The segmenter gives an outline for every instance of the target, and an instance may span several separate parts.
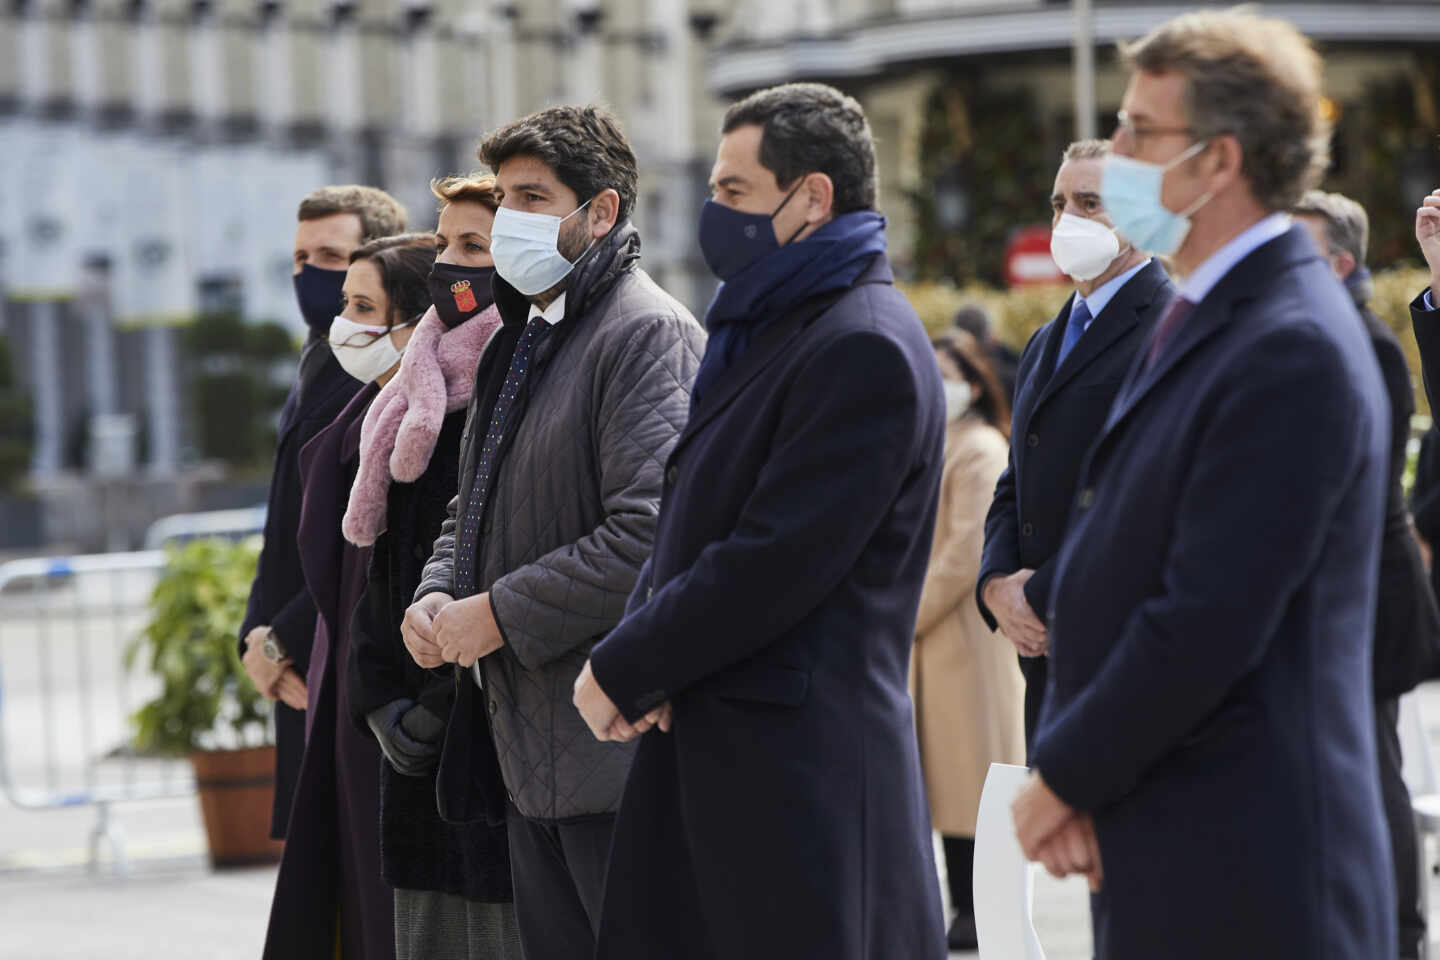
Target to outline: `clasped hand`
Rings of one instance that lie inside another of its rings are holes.
[[[1012,810],[1018,840],[1027,859],[1042,863],[1053,877],[1061,878],[1074,874],[1085,875],[1091,892],[1098,892],[1104,883],[1101,857],[1092,817],[1088,814],[1077,812],[1052,792],[1036,771],[1012,803]]]
[[[573,703],[597,739],[601,741],[628,742],[658,726],[664,733],[671,730],[673,710],[668,700],[632,724],[628,722],[594,677],[588,660],[574,683]]]
[[[446,663],[455,663],[463,667],[470,667],[479,659],[499,649],[504,641],[494,617],[487,593],[456,600],[446,593],[426,594],[407,609],[401,630],[405,646],[417,664],[430,670]]]

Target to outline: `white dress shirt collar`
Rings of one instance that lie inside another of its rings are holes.
[[[544,319],[551,327],[558,325],[565,316],[566,292],[562,292],[553,302],[543,310],[532,303],[526,322],[537,317]]]
[[[1286,233],[1293,223],[1288,213],[1272,213],[1238,234],[1213,254],[1178,285],[1179,296],[1192,303],[1198,304],[1225,276],[1235,266],[1262,245]]]

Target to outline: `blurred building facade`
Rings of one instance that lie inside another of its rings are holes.
[[[623,119],[643,165],[637,218],[646,237],[646,266],[662,283],[690,302],[708,293],[693,236],[693,214],[703,192],[713,137],[702,148],[696,131],[715,117],[699,109],[700,45],[714,18],[691,19],[690,5],[679,0],[527,0],[523,3],[288,0],[14,0],[0,16],[0,323],[35,403],[34,475],[40,487],[62,485],[76,467],[174,477],[191,459],[178,357],[179,325],[202,312],[223,311],[303,329],[293,305],[289,251],[297,202],[323,183],[360,182],[383,185],[407,205],[413,230],[434,226],[430,178],[477,168],[474,148],[484,132],[534,109],[561,102],[607,102]]]
[[[429,178],[477,167],[473,149],[485,130],[555,102],[605,102],[623,119],[642,166],[636,220],[644,233],[646,269],[698,313],[714,288],[695,247],[695,222],[726,102],[757,88],[800,78],[833,82],[865,103],[879,144],[882,211],[889,217],[892,254],[901,276],[948,280],[989,279],[1007,230],[1047,219],[1047,193],[1059,153],[1076,129],[1071,63],[1074,17],[1066,0],[79,0],[12,0],[0,14],[0,325],[34,399],[36,487],[59,490],[80,474],[181,476],[195,460],[176,325],[203,312],[228,311],[301,329],[291,291],[289,247],[298,199],[319,183],[362,182],[384,186],[407,204],[415,230],[434,225]],[[1434,165],[1436,58],[1427,53],[1440,38],[1440,3],[1367,1],[1346,3],[1278,2],[1264,6],[1317,38],[1327,56],[1329,92],[1346,123],[1374,113],[1366,104],[1387,103],[1411,125],[1398,138],[1357,125],[1337,152],[1359,181],[1391,184],[1398,195],[1440,177]],[[1125,82],[1112,47],[1197,4],[1095,0],[1097,129],[1108,134]],[[1392,158],[1377,168],[1366,138],[1380,139]],[[70,502],[83,505],[87,485],[80,482]]]

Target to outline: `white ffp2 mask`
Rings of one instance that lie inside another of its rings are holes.
[[[386,327],[356,323],[342,316],[336,316],[331,323],[328,339],[332,352],[346,373],[363,383],[373,382],[392,368],[401,358],[403,351],[395,346]],[[408,326],[408,322],[392,328]]]
[[[1085,282],[1101,275],[1119,255],[1120,249],[1118,238],[1111,228],[1097,221],[1064,213],[1051,233],[1051,255],[1061,271],[1077,282]]]

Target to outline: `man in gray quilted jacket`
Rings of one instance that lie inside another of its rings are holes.
[[[528,960],[570,960],[592,956],[612,827],[631,761],[632,745],[597,742],[571,703],[572,687],[594,644],[617,624],[653,543],[665,463],[687,416],[690,389],[703,350],[705,333],[689,312],[639,269],[640,236],[628,219],[636,198],[636,158],[614,118],[598,108],[563,106],[542,111],[502,128],[483,143],[478,155],[496,173],[502,201],[492,232],[495,301],[505,322],[482,356],[461,449],[460,486],[402,630],[411,653],[424,668],[456,663],[460,686],[439,772],[438,799],[446,819],[507,818],[519,931]]]

